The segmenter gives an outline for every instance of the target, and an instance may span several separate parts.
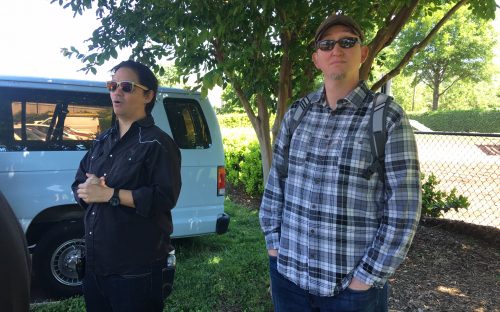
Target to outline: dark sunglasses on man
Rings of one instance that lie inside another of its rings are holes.
[[[130,81],[123,81],[119,82],[115,81],[108,81],[106,84],[107,89],[111,92],[115,92],[118,87],[121,87],[122,91],[126,93],[131,93],[133,92],[135,87],[140,87],[138,88],[145,90],[143,91],[148,91],[149,89],[145,86],[141,84]]]
[[[355,37],[345,37],[347,38],[342,38],[338,40],[321,40],[317,42],[316,43],[316,48],[321,50],[324,51],[328,51],[333,50],[336,44],[338,43],[341,48],[348,49],[354,47],[356,43],[360,42],[361,43],[360,39]]]

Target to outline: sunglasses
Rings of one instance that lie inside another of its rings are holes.
[[[353,47],[356,43],[361,42],[359,38],[351,37],[347,37],[337,40],[323,40],[316,42],[316,48],[321,50],[324,51],[328,51],[333,50],[336,44],[338,43],[341,48],[348,49]]]
[[[141,84],[130,81],[123,81],[119,82],[113,81],[108,81],[106,84],[107,89],[111,92],[115,92],[119,86],[120,88],[121,86],[122,91],[126,93],[131,93],[133,92],[135,87],[138,87],[144,90],[144,91],[148,91],[149,89],[145,86]]]

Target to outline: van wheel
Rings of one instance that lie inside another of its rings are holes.
[[[66,222],[57,225],[43,236],[37,246],[33,261],[35,273],[38,280],[42,286],[51,296],[60,297],[67,297],[82,293],[81,286],[82,282],[78,278],[75,266],[77,258],[81,255],[85,248],[83,236],[84,232],[82,222]]]

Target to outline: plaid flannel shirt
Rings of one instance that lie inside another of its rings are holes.
[[[412,241],[420,217],[421,195],[417,149],[413,131],[401,107],[393,102],[388,105],[386,125],[388,138],[385,149],[385,173],[384,184],[375,172],[369,180],[362,177],[362,173],[372,162],[369,127],[370,114],[374,93],[361,81],[357,87],[343,99],[339,100],[334,111],[326,104],[323,87],[310,96],[312,106],[299,124],[290,141],[287,134],[291,118],[297,106],[298,101],[286,112],[274,149],[273,160],[259,213],[261,227],[265,235],[267,249],[278,249],[278,271],[291,281],[312,294],[322,296],[332,296],[338,294],[348,286],[354,276],[370,286],[382,287],[404,259]],[[280,181],[277,167],[284,164],[283,147],[289,144],[288,177]]]

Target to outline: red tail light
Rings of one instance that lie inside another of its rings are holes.
[[[217,171],[217,195],[220,196],[224,196],[225,194],[225,175],[226,177],[225,167],[223,166],[218,166]]]

